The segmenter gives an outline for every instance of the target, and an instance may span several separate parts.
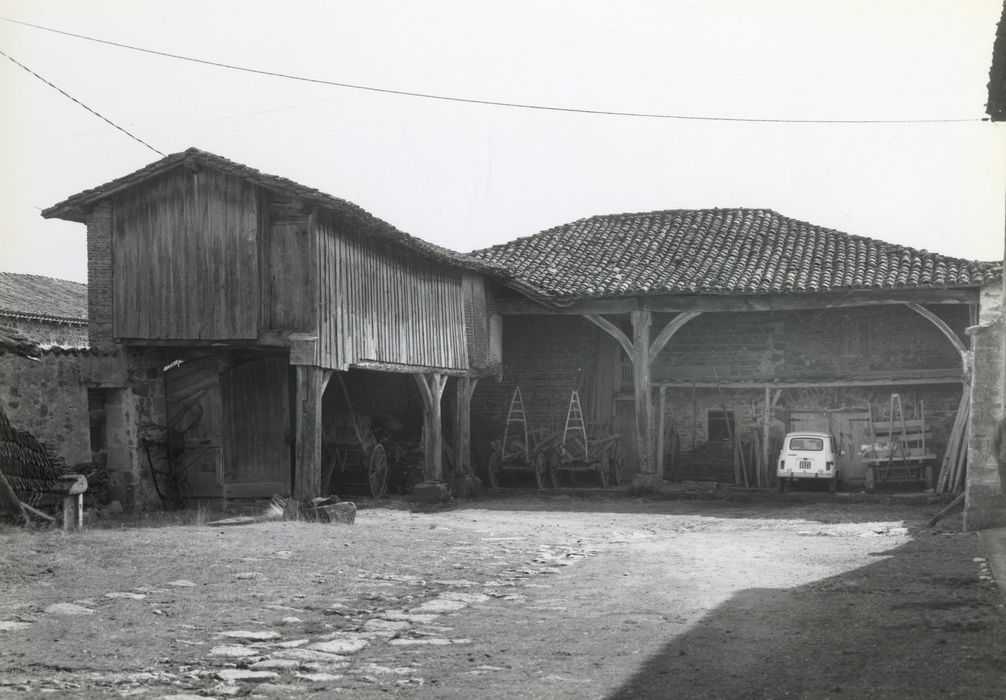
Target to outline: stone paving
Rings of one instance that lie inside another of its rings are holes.
[[[175,700],[243,695],[287,696],[295,693],[348,690],[356,684],[389,685],[404,689],[425,685],[422,664],[417,659],[404,664],[382,660],[382,652],[415,648],[470,645],[473,639],[453,636],[449,617],[474,606],[523,603],[527,598],[519,590],[533,578],[550,575],[597,552],[586,546],[540,545],[528,559],[526,546],[508,547],[508,541],[523,539],[484,537],[484,544],[492,547],[494,562],[500,569],[482,581],[449,578],[427,579],[414,575],[394,575],[361,570],[355,575],[361,587],[352,601],[341,597],[323,606],[316,598],[297,593],[262,604],[262,609],[284,615],[274,625],[220,630],[210,635],[175,639],[177,645],[204,650],[202,664],[171,667],[170,663],[155,671],[117,673],[82,671],[0,678],[0,695],[10,692],[82,693],[88,689],[110,692],[123,697],[142,696]],[[117,605],[154,605],[155,596],[170,589],[191,591],[190,595],[198,595],[198,584],[182,579],[165,582],[164,587],[144,586],[122,591],[95,592],[94,597],[49,605],[42,612],[47,616],[103,614],[98,598]],[[17,620],[0,620],[0,643],[16,643],[16,635],[32,627],[30,615]],[[235,580],[254,580],[264,575],[259,571],[235,573]],[[474,670],[480,674],[500,670],[488,664]],[[332,631],[304,633],[305,629],[315,630],[320,626]],[[278,560],[289,556],[289,552],[275,552]],[[398,659],[402,654],[383,654]]]

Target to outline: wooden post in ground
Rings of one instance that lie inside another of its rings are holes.
[[[424,467],[427,481],[434,482],[442,482],[443,478],[441,398],[446,384],[447,376],[439,373],[431,373],[414,375],[424,403],[424,431],[423,435],[424,453]]]
[[[659,388],[659,425],[657,435],[656,472],[658,480],[663,480],[664,476],[666,419],[666,386],[661,385]]]
[[[650,336],[652,317],[651,311],[634,309],[631,313],[633,336],[632,344],[633,350],[632,360],[634,379],[637,447],[639,462],[639,475],[643,481],[653,479],[656,477],[654,455],[654,415],[651,392],[652,388],[650,358]]]
[[[636,435],[639,465],[636,481],[638,485],[653,485],[657,479],[657,463],[654,458],[656,437],[654,427],[655,422],[653,402],[651,394],[652,386],[651,365],[674,334],[689,321],[700,315],[700,312],[681,312],[667,323],[651,342],[652,313],[648,310],[633,310],[630,315],[633,337],[631,341],[623,331],[610,321],[597,314],[584,314],[586,318],[613,337],[632,361],[634,381],[636,418]]]
[[[441,413],[441,398],[448,378],[446,374],[433,372],[413,375],[424,402],[424,421],[423,436],[425,481],[415,486],[413,494],[417,501],[434,504],[446,502],[450,497],[450,491],[444,482]]]
[[[456,404],[454,432],[455,440],[456,468],[458,473],[466,475],[472,472],[471,457],[470,430],[471,426],[471,399],[477,379],[473,381],[471,377],[466,376],[457,378],[456,387]]]
[[[772,409],[771,391],[767,385],[764,390],[764,416],[762,436],[762,467],[763,475],[759,473],[758,486],[764,486],[768,485],[770,475],[772,471],[769,466],[770,454],[770,429]]]
[[[311,365],[296,365],[294,425],[295,458],[294,463],[294,497],[299,500],[306,500],[321,496],[322,478],[322,399],[326,385],[332,371]]]

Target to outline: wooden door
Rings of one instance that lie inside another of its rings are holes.
[[[222,357],[207,357],[187,361],[166,371],[165,376],[166,407],[169,431],[169,446],[179,451],[174,460],[174,469],[182,497],[209,498],[222,496],[223,490],[221,399],[219,380],[219,371],[224,362]]]
[[[276,493],[287,495],[292,491],[289,410],[288,363],[285,357],[271,357],[238,363],[222,375],[221,384],[225,422],[223,487],[225,497],[267,497]]]

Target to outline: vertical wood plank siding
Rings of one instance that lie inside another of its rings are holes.
[[[366,232],[357,231],[321,211],[312,218],[317,233],[320,309],[318,365],[343,371],[353,363],[365,361],[449,369],[468,369],[469,361],[466,344],[461,272],[394,245],[369,238]]]
[[[130,190],[116,199],[113,209],[113,334],[119,338],[154,339],[249,339],[257,337],[259,316],[259,278],[257,240],[258,219],[256,187],[251,183],[207,168],[196,174],[180,168]]]

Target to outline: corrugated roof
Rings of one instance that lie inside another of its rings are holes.
[[[58,218],[84,223],[85,217],[84,210],[99,201],[169,170],[187,164],[208,167],[239,177],[262,187],[289,195],[334,211],[369,233],[399,244],[429,257],[451,265],[498,276],[504,276],[504,272],[491,264],[428,242],[405,233],[353,203],[305,186],[285,178],[264,173],[250,167],[196,148],[190,148],[183,152],[172,154],[132,173],[72,196],[44,210],[41,215],[46,218]]]
[[[35,319],[87,323],[88,310],[86,284],[36,275],[5,272],[0,272],[0,315]]]
[[[595,216],[548,229],[538,234],[472,253],[476,257],[503,266],[518,280],[551,298],[588,298],[666,294],[718,293],[723,294],[797,293],[863,289],[893,289],[923,287],[973,287],[998,278],[999,265],[953,258],[853,235],[786,217],[768,209],[727,209],[677,210]]]

